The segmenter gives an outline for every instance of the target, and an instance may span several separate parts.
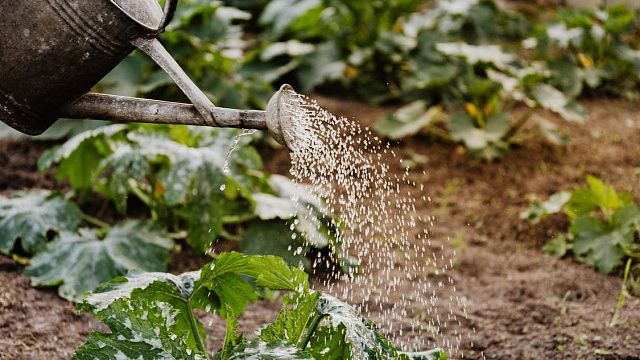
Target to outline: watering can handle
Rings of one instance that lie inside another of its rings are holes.
[[[132,41],[133,45],[146,54],[158,65],[163,69],[187,97],[192,103],[201,116],[203,120],[197,125],[222,126],[214,116],[215,105],[211,101],[197,86],[189,77],[159,41],[158,39],[154,38],[141,37]]]
[[[166,0],[164,7],[164,15],[157,31],[158,33],[163,32],[166,27],[172,20],[176,10],[177,6],[178,0]]]

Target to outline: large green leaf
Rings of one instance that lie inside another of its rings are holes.
[[[574,191],[568,202],[567,211],[568,215],[573,218],[590,215],[595,209],[600,209],[606,217],[610,217],[612,212],[624,206],[632,203],[630,194],[616,192],[614,188],[610,185],[606,184],[596,177],[589,175],[587,178],[588,188],[581,188]]]
[[[79,307],[91,312],[110,327],[111,334],[93,333],[75,355],[80,359],[95,357],[109,359],[119,356],[147,359],[166,358],[179,358],[180,354],[200,356],[204,346],[205,332],[193,313],[194,307],[217,312],[227,319],[227,332],[222,350],[214,355],[216,360],[235,359],[442,359],[440,352],[410,353],[400,352],[354,309],[332,297],[310,290],[306,274],[298,269],[288,267],[281,258],[270,256],[248,256],[233,252],[220,254],[213,262],[205,265],[200,271],[176,275],[161,273],[136,273],[117,278],[98,287]],[[283,302],[283,308],[275,322],[263,329],[258,339],[248,342],[235,332],[237,328],[236,316],[240,315],[247,303],[255,300],[256,291],[247,281],[246,277],[253,278],[257,286],[278,290],[294,291]],[[175,342],[167,342],[167,337]]]
[[[142,183],[151,169],[151,163],[143,151],[128,144],[121,143],[114,146],[114,150],[112,154],[102,160],[97,173],[103,173],[108,172],[108,175],[98,188],[101,192],[114,201],[116,207],[122,214],[126,211],[127,199],[132,187],[131,181]]]
[[[478,63],[486,63],[491,64],[500,69],[506,68],[508,64],[516,60],[515,55],[504,52],[500,46],[496,45],[472,45],[461,42],[455,43],[442,43],[436,44],[435,48],[440,52],[449,56],[462,57],[471,65]]]
[[[190,345],[187,340],[191,330],[189,322],[177,321],[181,313],[170,304],[160,301],[153,301],[142,298],[130,299],[119,299],[110,304],[107,308],[95,313],[96,317],[109,327],[111,333],[92,332],[85,343],[78,348],[74,354],[73,359],[81,360],[98,359],[112,360],[127,359],[160,360],[173,359],[177,360],[188,359],[207,359],[206,355],[194,345]]]
[[[547,84],[541,84],[532,89],[531,96],[544,108],[555,112],[567,120],[582,123],[587,117],[586,112],[582,106],[576,102],[570,100],[559,90]]]
[[[270,2],[263,11],[259,21],[262,24],[267,24],[270,26],[272,35],[276,37],[283,33],[291,24],[311,10],[321,5],[321,0],[276,0]]]
[[[305,267],[309,265],[309,261],[305,256],[308,251],[308,247],[299,233],[290,229],[290,225],[284,220],[277,220],[256,221],[249,224],[242,236],[239,245],[241,251],[249,255],[257,255],[261,254],[278,256],[282,258],[289,264],[293,266],[298,266],[302,263]],[[293,226],[293,221],[288,222]]]
[[[407,105],[398,110],[396,113],[387,115],[386,117],[375,125],[376,132],[391,139],[398,139],[419,133],[422,129],[431,124],[441,115],[441,111],[439,107],[433,107],[426,109],[427,103],[422,100],[418,100]]]
[[[45,152],[39,160],[39,168],[44,171],[48,169],[55,163],[59,164],[56,173],[56,177],[59,181],[68,180],[73,187],[81,191],[86,191],[90,189],[94,183],[98,170],[102,156],[110,151],[107,139],[127,129],[125,125],[116,124],[102,127],[81,133],[73,137],[62,145],[54,148]]]
[[[84,294],[95,289],[97,285],[132,270],[147,271],[165,271],[173,246],[173,241],[167,238],[164,233],[148,222],[136,221],[126,221],[115,226],[101,239],[97,231],[83,228],[76,232],[65,231],[60,233],[58,239],[48,244],[46,248],[35,256],[26,269],[26,273],[31,279],[33,286],[53,286],[60,285],[58,292],[61,297],[74,301],[80,301]]]
[[[284,299],[282,308],[275,322],[263,329],[260,334],[260,339],[266,343],[286,343],[294,346],[312,355],[316,359],[374,359],[378,360],[389,359],[437,359],[437,352],[421,353],[403,353],[399,351],[383,336],[378,332],[373,324],[365,319],[352,307],[328,295],[317,292],[293,293]]]
[[[508,133],[510,126],[509,118],[503,113],[494,114],[488,118],[484,128],[477,127],[471,117],[465,112],[459,112],[452,115],[448,123],[448,126],[454,140],[462,141],[467,148],[474,154],[488,160],[492,160],[497,158],[501,158],[508,149],[508,143],[502,139]]]
[[[307,286],[307,276],[303,271],[290,267],[280,258],[273,256],[248,256],[233,252],[220,255],[216,261],[202,268],[200,280],[196,282],[195,287],[201,289],[197,298],[208,297],[215,293],[217,303],[222,316],[226,316],[226,310],[227,306],[231,308],[234,314],[242,313],[247,304],[256,300],[257,295],[252,285],[242,280],[242,276],[248,276],[254,278],[257,286],[280,290],[295,290]]]
[[[579,217],[573,220],[571,228],[571,232],[574,236],[574,242],[573,251],[579,256],[583,258],[585,262],[596,267],[601,272],[607,274],[620,264],[625,255],[625,249],[629,247],[634,241],[634,234],[638,230],[640,223],[640,210],[634,205],[630,205],[618,209],[614,212],[610,223],[591,217]]]
[[[18,240],[22,249],[28,253],[34,253],[46,247],[48,232],[72,231],[77,227],[82,218],[82,213],[77,206],[61,197],[43,189],[29,192],[18,192],[9,197],[0,196],[0,253],[7,254],[14,249]]]
[[[154,272],[136,272],[117,278],[99,286],[85,298],[79,308],[89,311],[105,322],[112,329],[112,334],[94,333],[76,355],[94,356],[99,353],[109,360],[117,348],[129,356],[125,348],[145,359],[155,359],[161,354],[185,352],[190,356],[203,346],[205,335],[204,328],[192,312],[195,307],[209,312],[217,311],[232,324],[227,337],[234,339],[225,341],[225,359],[232,351],[229,344],[245,345],[239,337],[235,337],[235,316],[241,314],[246,304],[256,300],[256,291],[245,277],[253,278],[257,286],[278,290],[308,291],[307,275],[300,270],[288,267],[281,258],[270,256],[248,256],[233,252],[220,254],[217,259],[197,271],[176,275]],[[158,307],[163,316],[153,320],[153,333],[149,333],[142,323],[155,313]],[[173,340],[180,339],[169,346],[164,341],[165,332]],[[274,349],[278,347],[270,343],[267,348]]]

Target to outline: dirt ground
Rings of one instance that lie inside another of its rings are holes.
[[[531,129],[524,129],[522,136],[532,136],[500,163],[486,164],[474,160],[453,145],[432,143],[424,138],[417,137],[392,147],[405,160],[422,154],[422,162],[412,171],[414,180],[425,185],[425,190],[434,201],[416,204],[421,215],[438,215],[432,239],[435,250],[441,242],[456,249],[455,268],[451,275],[459,292],[467,299],[468,319],[461,322],[459,330],[472,333],[473,344],[464,343],[464,358],[511,359],[640,359],[640,298],[627,298],[618,326],[608,327],[621,284],[620,277],[600,275],[593,270],[570,259],[558,260],[543,253],[540,249],[556,232],[566,229],[566,220],[559,216],[549,218],[534,227],[518,219],[518,213],[527,206],[526,196],[532,193],[544,198],[555,192],[583,185],[587,174],[593,174],[640,199],[640,115],[637,103],[600,99],[583,103],[590,113],[591,120],[586,126],[568,124],[547,113],[539,113],[555,122],[572,137],[570,144],[564,149],[549,145]],[[67,359],[91,330],[101,327],[91,316],[76,313],[73,305],[58,298],[54,290],[34,290],[22,274],[22,267],[9,258],[0,258],[0,359]],[[55,180],[37,173],[36,157],[51,144],[15,142],[0,142],[0,192],[37,186],[55,188]],[[321,98],[320,103],[337,114],[355,118],[366,124],[371,124],[388,110],[355,103]],[[279,304],[263,301],[251,306],[241,319],[241,331],[251,333],[262,324],[274,318]],[[175,256],[170,271],[179,272],[195,267],[204,260],[185,250]],[[209,332],[209,348],[214,349],[223,334],[224,325],[220,320],[202,318]],[[289,156],[283,151],[266,158],[267,166],[272,172],[287,173]],[[408,314],[414,317],[424,316],[424,309],[417,305]]]

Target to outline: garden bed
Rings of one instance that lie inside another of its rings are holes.
[[[532,193],[544,198],[556,192],[582,186],[588,174],[592,174],[640,199],[640,119],[636,103],[615,100],[599,99],[582,101],[590,116],[588,125],[574,125],[556,120],[557,125],[572,138],[566,149],[553,146],[536,136],[508,154],[504,162],[488,164],[475,160],[454,145],[434,143],[416,136],[393,147],[402,159],[422,159],[415,164],[413,179],[422,184],[433,202],[416,204],[421,215],[437,215],[432,244],[436,252],[442,242],[458,253],[454,260],[456,267],[452,274],[458,291],[466,297],[469,316],[456,330],[471,334],[473,344],[463,343],[465,358],[514,359],[579,358],[640,359],[640,299],[628,297],[618,326],[608,327],[621,285],[621,277],[600,275],[594,270],[570,259],[558,260],[539,250],[555,233],[567,227],[560,217],[551,217],[532,227],[517,216],[527,205],[526,196]],[[76,314],[73,305],[57,297],[55,290],[37,290],[30,287],[20,265],[3,256],[0,260],[0,346],[2,359],[66,359],[99,323],[89,316]],[[0,191],[35,187],[56,188],[53,178],[38,174],[36,163],[38,155],[51,144],[18,142],[1,142],[0,147]],[[391,110],[329,99],[321,99],[320,103],[337,114],[355,118],[369,125]],[[241,320],[240,329],[248,333],[275,317],[279,304],[262,301],[250,307]],[[170,270],[177,273],[196,268],[200,263],[186,250],[175,254]],[[267,169],[275,173],[288,174],[288,153],[280,151],[274,156],[265,156]],[[210,334],[210,349],[219,345],[224,331],[224,322],[204,320]],[[425,306],[410,308],[410,316],[426,319]],[[426,273],[422,276],[437,278],[435,273]],[[523,137],[534,133],[524,130]],[[404,171],[397,165],[393,171]]]

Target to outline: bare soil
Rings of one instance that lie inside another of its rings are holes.
[[[640,298],[627,298],[618,326],[608,327],[621,285],[620,276],[604,276],[570,259],[559,260],[545,254],[540,249],[556,232],[566,230],[567,222],[560,216],[552,216],[534,227],[520,220],[517,214],[527,206],[526,195],[535,194],[543,198],[559,190],[567,190],[583,185],[587,174],[593,174],[640,199],[640,116],[637,103],[616,100],[600,99],[583,102],[592,117],[587,125],[568,124],[545,112],[538,113],[555,122],[572,137],[567,148],[558,148],[547,143],[531,129],[525,128],[520,135],[527,138],[520,147],[513,150],[503,162],[488,164],[474,160],[455,145],[435,143],[421,136],[392,146],[402,159],[415,158],[415,153],[425,157],[412,173],[415,181],[425,184],[425,190],[434,201],[417,204],[420,214],[437,216],[433,237],[434,251],[439,251],[439,244],[446,244],[448,249],[456,249],[455,268],[451,275],[459,292],[467,298],[469,318],[461,322],[457,330],[472,334],[473,341],[464,344],[464,358],[511,359],[640,359]],[[88,315],[76,313],[72,304],[58,298],[54,290],[32,289],[22,273],[22,267],[10,259],[0,258],[0,359],[67,359],[91,330],[102,327]],[[35,187],[57,188],[51,176],[40,175],[35,164],[40,153],[52,144],[17,142],[0,142],[0,193],[10,190]],[[358,119],[367,126],[391,110],[356,103],[321,98],[320,103],[334,113]],[[241,331],[252,333],[261,325],[275,317],[278,304],[264,301],[251,306],[241,320]],[[206,260],[185,250],[176,254],[171,266],[172,273],[193,269]],[[264,158],[270,171],[287,174],[289,165],[288,153],[269,150],[270,155]],[[214,350],[223,335],[224,324],[220,319],[202,318],[209,332],[209,347]],[[425,318],[424,306],[417,304],[408,311],[410,317]],[[421,276],[437,278],[436,274],[426,272]]]

